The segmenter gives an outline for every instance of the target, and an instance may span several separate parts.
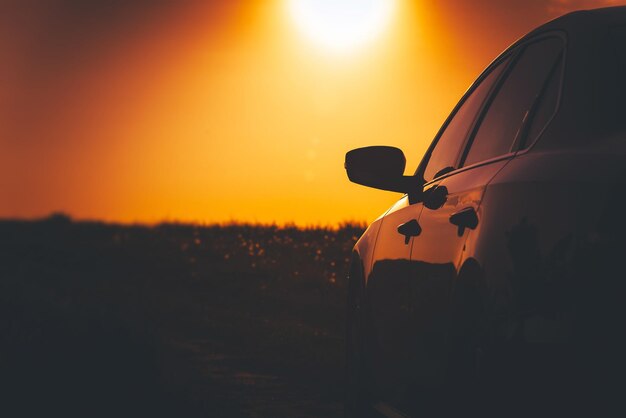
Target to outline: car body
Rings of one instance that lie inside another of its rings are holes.
[[[615,405],[622,383],[625,332],[626,276],[624,269],[626,226],[621,216],[626,207],[626,6],[570,13],[539,27],[513,44],[488,66],[450,114],[413,176],[403,176],[404,158],[400,151],[386,146],[357,149],[346,155],[347,174],[353,182],[405,194],[374,222],[355,245],[349,279],[347,326],[348,416],[363,416],[373,410],[388,417],[479,412],[501,416],[575,412],[588,408],[596,414]]]

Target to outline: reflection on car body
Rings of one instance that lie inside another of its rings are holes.
[[[571,13],[537,28],[507,49],[481,74],[449,116],[413,176],[404,176],[405,156],[395,148],[378,146],[356,149],[346,155],[346,168],[351,182],[405,194],[401,199],[368,227],[368,231],[355,246],[349,282],[347,345],[348,416],[367,416],[373,409],[384,415],[479,413],[501,416],[582,413],[603,415],[625,409],[618,400],[625,386],[623,382],[626,328],[626,279],[623,265],[626,225],[621,212],[626,205],[626,6]]]

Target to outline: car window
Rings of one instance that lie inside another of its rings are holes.
[[[430,157],[424,172],[424,180],[429,181],[445,172],[458,168],[457,163],[462,146],[473,123],[492,87],[498,79],[503,70],[507,66],[509,59],[506,59],[490,71],[465,99],[445,128],[439,137]]]
[[[524,138],[519,138],[519,148],[522,149],[532,144],[547,124],[554,113],[556,109],[558,101],[562,75],[561,68],[563,57],[555,63],[555,64],[541,94],[540,101],[535,109],[531,112],[527,114],[528,122],[528,128]]]
[[[471,143],[464,165],[469,165],[510,152],[527,114],[537,103],[544,86],[563,50],[563,41],[559,38],[550,38],[527,45],[524,49],[493,99]]]

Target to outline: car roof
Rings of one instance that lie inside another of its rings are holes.
[[[594,27],[619,25],[620,24],[626,24],[626,6],[616,6],[614,7],[609,7],[586,10],[581,10],[568,13],[550,21],[542,25],[530,32],[527,36],[536,34],[543,31],[560,29],[568,31],[587,30]]]

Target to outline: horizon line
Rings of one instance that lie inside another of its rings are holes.
[[[55,211],[43,216],[0,216],[0,222],[47,222],[85,224],[99,224],[111,226],[127,226],[156,227],[170,225],[200,227],[262,227],[310,229],[339,229],[349,227],[360,227],[365,228],[371,223],[365,220],[347,219],[335,222],[300,223],[296,221],[271,221],[267,222],[263,221],[253,221],[233,219],[222,221],[210,221],[175,219],[169,219],[165,218],[157,221],[143,221],[139,220],[127,221],[121,221],[91,218],[74,217],[64,212],[59,212]]]

